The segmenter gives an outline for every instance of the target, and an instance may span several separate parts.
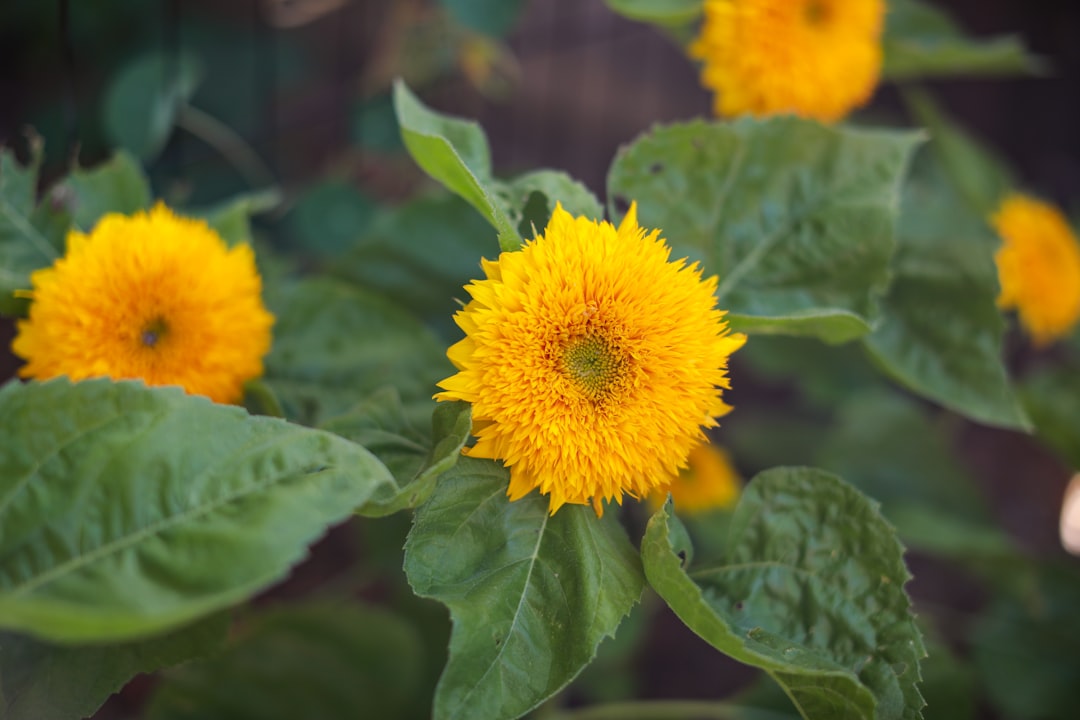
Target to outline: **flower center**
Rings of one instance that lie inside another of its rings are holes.
[[[814,27],[820,27],[825,25],[832,19],[832,8],[829,0],[808,0],[804,8],[804,16],[808,24]]]
[[[168,326],[162,318],[156,318],[145,325],[140,333],[140,340],[145,347],[154,348],[162,338],[168,332]]]
[[[598,399],[607,393],[622,374],[624,362],[603,338],[589,335],[571,340],[564,349],[562,359],[562,370],[585,394],[594,399]]]

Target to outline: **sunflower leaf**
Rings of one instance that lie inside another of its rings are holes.
[[[942,10],[917,0],[890,0],[883,40],[884,60],[883,77],[894,80],[906,80],[923,77],[962,76],[1001,76],[1037,74],[1045,70],[1045,62],[1029,54],[1018,36],[1004,36],[985,39],[967,38],[953,20]]]
[[[379,388],[394,386],[407,406],[426,417],[431,413],[436,382],[452,373],[443,345],[414,317],[385,298],[339,281],[323,278],[278,285],[266,300],[276,317],[274,345],[266,360],[265,381],[280,399],[289,420],[312,425],[345,412]]]
[[[395,486],[383,486],[363,508],[363,514],[370,517],[379,517],[422,504],[434,489],[436,479],[456,464],[471,429],[471,406],[462,402],[439,403],[432,414],[430,434],[414,429],[394,388],[383,388],[345,414],[322,423],[319,428],[333,432],[357,443],[373,453],[394,474]]]
[[[55,645],[39,641],[25,635],[0,632],[0,716],[8,720],[65,720],[93,715],[106,699],[137,673],[149,672],[216,651],[224,641],[229,627],[229,615],[222,613],[163,635],[147,639],[107,645]]]
[[[334,435],[267,418],[252,417],[239,408],[219,405],[173,388],[148,388],[137,382],[86,381],[73,384],[60,379],[41,383],[10,383],[0,391],[0,618],[0,626],[66,642],[124,640],[160,632],[237,603],[281,578],[305,553],[308,544],[395,482],[387,469],[365,449]]]
[[[925,167],[905,189],[898,232],[899,248],[894,264],[894,280],[884,301],[881,323],[863,342],[873,359],[889,376],[916,392],[978,422],[1007,428],[1030,429],[1031,425],[1014,392],[1002,359],[1004,322],[994,302],[999,289],[992,255],[995,241],[983,219],[975,214],[944,178],[931,154]]]
[[[504,250],[513,250],[521,244],[521,238],[496,195],[495,187],[491,176],[490,153],[485,135],[478,124],[437,113],[423,105],[401,80],[397,80],[394,87],[394,104],[403,140],[411,156],[425,172],[471,204],[498,232],[500,247]]]
[[[589,507],[567,505],[550,517],[547,498],[534,494],[512,503],[507,500],[508,471],[496,462],[462,458],[453,470],[442,476],[431,499],[417,510],[406,548],[405,571],[416,594],[438,600],[449,607],[454,624],[449,660],[436,690],[433,715],[436,720],[480,717],[496,719],[520,717],[565,686],[591,661],[601,640],[612,635],[641,595],[643,580],[639,560],[613,513],[599,520]]]
[[[670,502],[650,519],[641,546],[647,580],[689,628],[720,651],[743,663],[766,670],[785,690],[805,719],[913,720],[920,717],[923,701],[918,689],[920,659],[925,656],[921,635],[909,611],[910,601],[902,586],[910,577],[902,558],[903,548],[872,502],[832,474],[809,468],[778,468],[759,474],[745,490],[731,522],[727,551],[719,564],[703,566],[696,560],[689,569],[686,534],[671,513]]]
[[[81,232],[90,232],[102,216],[109,213],[131,214],[150,207],[152,200],[149,183],[136,159],[122,149],[106,162],[89,169],[75,168],[67,178],[53,190],[54,196],[59,191],[59,198],[71,207],[74,224]]]
[[[827,128],[813,122],[791,118],[720,123],[697,121],[657,128],[620,151],[608,174],[609,213],[615,218],[618,205],[636,201],[642,227],[660,228],[678,256],[702,261],[706,272],[721,277],[717,294],[734,330],[815,336],[831,342],[843,342],[868,333],[877,315],[877,301],[887,288],[899,187],[912,151],[921,139],[918,133]]]
[[[424,648],[416,630],[393,613],[373,607],[327,601],[285,607],[253,616],[237,639],[225,653],[177,668],[158,686],[142,716],[148,720],[293,720],[297,718],[394,718],[419,717],[418,707],[425,699],[421,688]]]

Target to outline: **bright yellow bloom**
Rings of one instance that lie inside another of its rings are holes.
[[[243,244],[230,249],[204,221],[178,217],[161,203],[152,210],[130,216],[106,214],[89,235],[73,231],[68,235],[66,255],[49,268],[33,273],[29,320],[20,321],[12,350],[28,362],[19,371],[23,377],[45,379],[65,375],[74,380],[103,376],[118,379],[142,378],[148,385],[179,385],[189,393],[206,395],[218,402],[239,401],[244,381],[262,374],[262,358],[270,347],[273,318],[260,301],[261,284],[251,248]]]
[[[733,507],[739,498],[741,482],[728,453],[723,449],[712,444],[702,444],[691,450],[688,460],[688,465],[668,487],[655,490],[650,498],[653,507],[661,507],[670,491],[677,512],[692,514]]]
[[[839,120],[871,98],[879,79],[882,62],[881,38],[885,8],[884,0],[706,0],[702,33],[689,50],[692,56],[703,61],[702,84],[716,93],[714,111],[721,116],[792,114],[828,122]]]
[[[1004,242],[995,255],[1001,291],[997,301],[999,308],[1017,310],[1021,323],[1037,346],[1043,346],[1068,335],[1080,320],[1080,243],[1063,215],[1057,208],[1031,197],[1015,194],[1006,198],[991,220]]]
[[[670,251],[657,231],[639,229],[633,206],[617,229],[610,223],[572,217],[558,205],[545,232],[516,252],[502,253],[497,261],[482,263],[487,278],[466,286],[473,300],[454,317],[467,336],[449,349],[448,356],[460,372],[441,382],[437,399],[471,402],[477,443],[466,452],[473,457],[500,459],[510,468],[509,499],[517,500],[537,488],[549,497],[552,514],[565,503],[591,504],[600,515],[603,500],[621,502],[624,494],[640,498],[675,478],[691,450],[706,438],[702,430],[731,409],[721,399],[721,388],[728,388],[727,357],[744,343],[744,335],[730,335],[715,298],[717,278],[702,279],[700,267],[682,260],[669,262]]]

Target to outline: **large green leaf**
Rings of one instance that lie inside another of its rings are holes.
[[[979,39],[966,37],[953,20],[942,10],[917,0],[890,0],[883,43],[885,57],[883,75],[892,80],[904,80],[921,77],[986,75],[1003,76],[1036,73],[1042,69],[1043,63],[1027,53],[1021,38],[1014,36],[1007,36]]]
[[[171,133],[179,108],[190,99],[201,81],[202,67],[196,58],[187,53],[155,53],[136,59],[127,65],[112,79],[106,92],[103,107],[103,122],[105,131],[111,142],[117,147],[126,149],[143,160],[153,160],[164,147]]]
[[[545,228],[557,202],[561,203],[564,209],[572,215],[598,219],[603,218],[603,207],[590,190],[564,172],[551,170],[538,170],[521,175],[507,182],[498,184],[498,193],[508,217],[517,226],[523,237],[533,237]],[[535,215],[529,215],[530,203],[535,197],[541,201]]]
[[[61,379],[42,383],[10,383],[0,391],[0,620],[1,626],[61,641],[126,639],[158,632],[239,602],[282,577],[304,554],[308,544],[376,495],[380,486],[395,482],[387,469],[366,450],[337,436],[272,419],[251,417],[240,408],[218,405],[175,388],[148,388],[138,382],[87,381],[73,384]]]
[[[601,520],[586,506],[566,506],[550,517],[547,498],[535,493],[511,504],[507,499],[508,471],[496,462],[462,458],[453,470],[442,476],[431,499],[417,510],[406,548],[405,570],[415,593],[447,604],[454,622],[449,661],[436,689],[434,712],[436,720],[455,718],[517,718],[568,684],[592,659],[601,640],[612,635],[642,593],[640,561],[612,512]]]
[[[58,187],[66,204],[71,208],[74,224],[82,232],[90,232],[101,217],[108,213],[130,214],[148,208],[151,203],[151,192],[149,184],[137,160],[122,149],[106,162],[88,169],[76,168]]]
[[[267,300],[276,317],[274,346],[266,361],[265,381],[282,401],[288,418],[309,425],[345,412],[379,388],[393,386],[406,404],[420,403],[430,408],[436,382],[453,373],[442,344],[410,314],[382,297],[339,281],[324,278],[308,280],[279,287]]]
[[[50,644],[16,633],[0,633],[0,716],[7,720],[67,720],[91,716],[110,695],[118,690],[134,675],[152,671],[214,652],[224,642],[230,621],[226,614],[219,614],[162,636],[116,644],[71,646]]]
[[[872,502],[835,476],[808,468],[779,468],[759,474],[746,489],[732,519],[727,552],[717,565],[692,562],[686,532],[671,512],[670,502],[650,520],[642,544],[645,571],[650,583],[688,627],[720,651],[741,662],[766,670],[786,691],[806,720],[846,718],[872,720],[920,719],[923,702],[918,690],[919,660],[926,655],[903,586],[910,576],[902,560],[903,548]]]
[[[168,676],[151,699],[145,717],[151,720],[271,720],[369,718],[388,719],[420,716],[419,710],[427,698],[415,696],[421,680],[423,646],[415,630],[392,613],[375,608],[341,603],[323,603],[280,608],[259,616],[226,653],[203,662],[189,664]]]
[[[421,504],[430,496],[440,475],[454,466],[460,456],[462,448],[470,436],[471,424],[470,405],[460,402],[439,403],[432,415],[430,433],[423,433],[414,428],[395,390],[386,387],[348,412],[322,423],[319,427],[350,439],[373,453],[392,473],[396,481],[395,486],[384,486],[365,504],[364,515],[382,516]]]
[[[500,247],[505,250],[513,250],[520,244],[521,238],[495,193],[495,184],[491,176],[490,152],[486,137],[478,124],[438,113],[428,108],[399,79],[394,86],[394,104],[404,143],[412,157],[425,172],[471,204],[498,232]]]
[[[605,0],[610,9],[628,18],[639,21],[655,23],[665,25],[681,25],[689,23],[696,19],[702,13],[704,0]]]
[[[1033,372],[1024,380],[1021,391],[1024,404],[1031,416],[1039,439],[1052,449],[1074,470],[1080,471],[1080,364],[1065,362],[1060,365],[1040,368]]]
[[[13,151],[0,148],[0,312],[11,314],[21,310],[20,304],[13,299],[13,291],[31,289],[30,274],[35,270],[52,264],[63,253],[64,239],[71,218],[62,205],[47,201],[38,206],[36,202],[36,191],[43,150],[41,140],[33,136],[30,140],[30,161],[25,167],[19,164]]]
[[[839,343],[867,333],[877,314],[877,299],[887,287],[900,182],[919,136],[913,133],[829,128],[793,117],[760,121],[745,119],[730,123],[693,122],[657,128],[620,151],[608,176],[608,195],[613,218],[616,204],[637,201],[642,226],[661,229],[676,254],[702,260],[706,271],[720,276],[718,296],[734,328],[755,332],[812,335]]]
[[[898,233],[900,244],[894,266],[895,278],[884,301],[881,323],[863,342],[873,358],[887,374],[918,393],[979,422],[1002,427],[1028,429],[1031,425],[1015,396],[1002,359],[1004,323],[995,303],[998,287],[993,257],[994,241],[982,219],[971,211],[930,162],[930,168],[906,187]]]

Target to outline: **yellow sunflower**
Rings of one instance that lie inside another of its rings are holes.
[[[1022,325],[1031,336],[1035,345],[1043,346],[1070,334],[1080,320],[1080,243],[1063,215],[1057,208],[1031,197],[1015,194],[1006,198],[991,219],[1003,242],[995,257],[1001,289],[997,302],[1002,309],[1016,309]]]
[[[701,34],[690,48],[690,55],[703,61],[702,84],[716,93],[714,111],[720,116],[793,114],[826,122],[837,121],[870,99],[879,80],[882,62],[881,38],[885,8],[884,0],[706,0]]]
[[[516,500],[536,489],[549,496],[552,514],[565,503],[591,504],[602,515],[602,500],[621,502],[624,494],[640,498],[674,480],[690,451],[706,438],[702,430],[731,409],[721,399],[721,389],[729,387],[726,371],[727,357],[744,343],[745,336],[729,334],[715,298],[717,278],[702,279],[700,267],[682,260],[669,262],[670,251],[657,231],[639,229],[633,206],[617,229],[610,223],[572,217],[558,205],[544,233],[515,252],[502,253],[497,261],[482,263],[487,278],[466,286],[472,300],[454,317],[467,336],[447,352],[459,372],[440,383],[439,400],[463,400],[472,403],[476,444],[466,451],[470,456],[502,460],[510,469],[509,499]]]
[[[722,448],[706,443],[692,449],[688,458],[688,465],[669,486],[659,488],[650,495],[650,501],[654,508],[661,507],[670,491],[676,510],[689,514],[694,514],[733,507],[740,496],[741,481],[728,453]]]
[[[150,211],[128,216],[113,214],[104,216],[89,235],[73,231],[67,237],[67,253],[51,267],[33,273],[29,319],[20,322],[12,350],[28,362],[19,371],[23,377],[45,379],[65,375],[74,380],[103,376],[118,379],[142,378],[148,385],[179,385],[189,393],[206,395],[220,403],[240,400],[244,381],[262,374],[262,358],[270,347],[273,318],[260,300],[261,284],[251,248],[242,244],[230,249],[204,221],[178,217],[161,203]]]

